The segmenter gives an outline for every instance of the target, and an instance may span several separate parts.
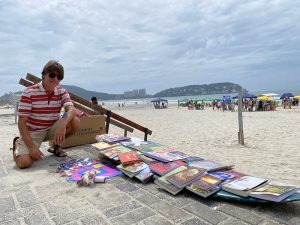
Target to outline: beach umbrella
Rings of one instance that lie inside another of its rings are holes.
[[[275,97],[279,95],[275,93],[267,93],[265,94],[261,94],[261,95],[269,97]]]
[[[271,98],[267,96],[262,96],[258,97],[259,100],[264,101],[272,101],[272,98]]]
[[[257,96],[249,93],[247,92],[245,92],[242,97],[243,98],[257,98]],[[238,96],[234,96],[233,99],[238,99]]]
[[[160,98],[158,98],[151,101],[152,102],[157,103],[164,102],[168,102],[168,100]]]
[[[231,97],[229,96],[223,96],[222,98],[222,102],[223,101],[227,103],[230,103],[231,101]]]
[[[289,98],[293,97],[295,96],[291,93],[285,93],[281,95],[280,99]]]
[[[300,99],[300,95],[296,96],[293,97],[296,99]]]

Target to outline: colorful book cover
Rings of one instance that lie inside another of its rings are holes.
[[[136,176],[139,172],[148,167],[148,165],[146,163],[142,162],[139,162],[135,163],[123,166],[122,164],[118,165],[117,168],[119,169],[128,176],[132,178],[132,177]]]
[[[172,155],[175,160],[182,160],[186,158],[190,157],[190,156],[180,151],[173,151],[168,153],[170,154],[168,155]]]
[[[132,164],[133,163],[142,161],[137,157],[137,153],[136,151],[132,151],[130,152],[120,153],[117,155],[121,163],[124,165]]]
[[[206,170],[204,169],[193,167],[188,167],[188,168],[180,172],[166,178],[167,181],[173,184],[177,187],[179,188],[183,188],[194,181],[202,176],[206,175]]]
[[[222,181],[229,180],[237,179],[247,175],[247,174],[242,173],[232,170],[225,170],[223,171],[217,171],[209,172],[209,174],[214,176],[222,180]]]
[[[188,168],[185,166],[181,166],[163,176],[159,178],[154,180],[155,183],[161,188],[165,190],[174,195],[178,194],[178,193],[184,189],[185,188],[179,188],[174,185],[166,180],[168,176],[172,176],[172,175],[184,170]]]
[[[184,166],[185,164],[184,162],[180,161],[175,161],[171,162],[165,163],[162,162],[154,163],[149,166],[151,170],[157,174],[161,175],[162,176],[181,166]]]
[[[97,134],[96,139],[98,142],[103,141],[109,143],[115,143],[119,142],[126,141],[130,140],[130,137],[126,137],[115,134],[101,134],[103,135],[98,135]]]
[[[118,158],[115,158],[119,155],[118,154],[132,151],[132,150],[126,147],[121,145],[116,145],[118,146],[111,147],[111,148],[100,151],[100,153],[105,155],[106,156],[111,159],[118,160]]]
[[[153,177],[153,173],[150,169],[149,167],[148,167],[144,169],[138,173],[135,177],[139,180],[144,183],[146,183]]]
[[[144,155],[162,162],[169,162],[178,160],[178,159],[177,155],[173,154],[170,154],[170,151],[174,151],[171,149],[166,148],[168,149],[164,149],[164,151],[160,152],[145,152]]]
[[[155,163],[159,162],[158,161],[149,157],[146,156],[142,154],[138,154],[137,157],[144,162],[149,165]]]
[[[204,190],[199,188],[196,186],[192,184],[191,184],[187,186],[186,185],[186,189],[202,197],[206,198],[212,195],[221,190],[221,187],[217,185],[212,187],[212,188],[208,190]]]
[[[201,161],[194,161],[189,163],[188,165],[191,166],[199,168],[201,168],[205,169],[209,172],[214,171],[228,169],[230,169],[234,166],[232,165],[223,165],[223,164],[208,160],[203,160]]]
[[[201,177],[193,182],[192,184],[198,188],[204,190],[208,190],[217,185],[221,183],[221,179],[218,178],[211,175],[207,175],[209,174],[206,175]]]
[[[134,150],[141,151],[139,152],[143,152],[154,151],[148,147],[155,146],[161,146],[160,144],[152,142],[153,141],[142,141],[134,140],[133,142],[129,141],[124,142],[120,143],[125,146]]]
[[[187,163],[187,164],[194,161],[201,161],[205,159],[195,156],[190,156],[181,160]]]

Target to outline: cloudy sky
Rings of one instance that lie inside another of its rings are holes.
[[[276,90],[300,90],[300,1],[294,0],[132,0],[75,0],[0,0],[0,96],[9,91],[18,91],[24,88],[17,83],[28,72],[40,76],[42,68],[49,59],[59,60],[65,68],[65,78],[62,84],[75,85],[90,90],[108,93],[118,93],[139,88],[146,88],[148,94],[153,94],[164,89],[194,84],[205,84],[219,82],[232,82],[237,83],[252,91]]]

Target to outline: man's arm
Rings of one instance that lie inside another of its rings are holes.
[[[28,118],[27,116],[19,116],[18,124],[18,128],[21,136],[28,149],[30,156],[34,159],[42,159],[42,155],[43,157],[44,155],[34,143],[31,137],[27,127],[26,125]]]

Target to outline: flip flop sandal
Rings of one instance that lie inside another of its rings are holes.
[[[54,154],[55,156],[60,157],[66,157],[67,155],[67,153],[62,150],[59,145],[55,145],[53,148],[49,148],[47,151]]]
[[[12,150],[14,151],[16,148],[16,143],[20,137],[16,136],[18,137],[14,137],[13,142],[13,147],[9,149]]]

